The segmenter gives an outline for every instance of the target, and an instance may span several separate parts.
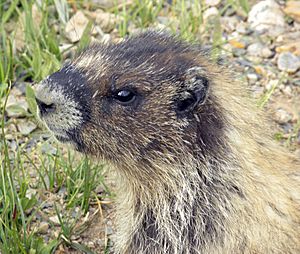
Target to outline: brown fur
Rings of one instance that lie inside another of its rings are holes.
[[[118,191],[116,253],[135,254],[253,253],[300,253],[300,233],[299,180],[297,176],[300,166],[299,161],[280,147],[273,141],[263,113],[257,108],[244,87],[223,67],[210,62],[199,48],[185,44],[168,35],[148,32],[114,46],[91,46],[56,76],[51,76],[40,85],[37,94],[38,100],[45,100],[41,91],[47,89],[52,93],[65,77],[69,78],[76,72],[80,73],[83,83],[76,81],[70,81],[60,90],[77,103],[75,108],[83,114],[82,124],[76,125],[69,136],[77,149],[85,153],[96,156],[108,162],[117,171]],[[175,106],[193,87],[195,80],[193,75],[188,72],[198,66],[198,73],[209,82],[208,97],[188,112],[178,113]],[[126,107],[118,104],[111,97],[111,91],[124,87],[133,86],[140,96],[136,103]],[[70,87],[78,87],[78,91],[74,93]],[[84,94],[81,98],[78,93]]]

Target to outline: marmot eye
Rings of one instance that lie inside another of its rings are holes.
[[[127,105],[131,103],[135,100],[136,96],[137,95],[133,92],[129,90],[125,89],[124,90],[120,90],[115,93],[114,97],[120,104]]]

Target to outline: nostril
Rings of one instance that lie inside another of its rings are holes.
[[[54,103],[47,104],[44,102],[36,98],[36,101],[40,111],[42,115],[43,115],[54,112],[56,108]]]

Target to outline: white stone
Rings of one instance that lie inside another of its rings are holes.
[[[205,0],[206,5],[209,6],[216,6],[220,4],[221,0]]]
[[[208,8],[203,14],[203,17],[205,21],[206,21],[212,17],[220,15],[219,14],[219,12],[217,8],[215,7],[210,7],[212,8]]]
[[[76,42],[80,40],[87,25],[89,21],[82,11],[78,11],[75,15],[73,15],[66,25],[65,30],[66,36],[72,43]]]
[[[26,116],[28,109],[28,104],[25,99],[24,97],[15,97],[14,95],[10,94],[7,101],[6,108],[5,107],[6,112],[9,117],[21,117]]]
[[[17,127],[21,134],[25,136],[29,135],[29,134],[37,128],[37,125],[34,123],[30,121],[19,121],[21,122],[17,123]]]
[[[283,29],[285,25],[284,14],[281,10],[279,5],[273,0],[267,0],[263,1],[260,1],[256,4],[253,6],[248,15],[248,22],[250,23],[250,27],[254,30],[258,32],[266,32],[273,35],[278,35],[283,32]]]
[[[259,57],[268,58],[273,55],[273,53],[267,46],[262,44],[263,43],[256,42],[258,43],[254,43],[248,46],[247,51],[250,56],[257,56]]]
[[[282,52],[284,53],[280,53],[277,62],[278,68],[283,71],[285,71],[289,73],[295,73],[300,67],[300,58],[289,52]]]
[[[59,226],[60,224],[60,223],[59,219],[57,215],[49,217],[49,219],[55,226]]]
[[[250,84],[254,84],[258,79],[258,78],[257,74],[253,73],[248,73],[247,76],[247,78]]]
[[[275,118],[278,123],[283,124],[288,122],[292,120],[292,115],[283,109],[281,108],[277,109],[277,110],[275,114]]]

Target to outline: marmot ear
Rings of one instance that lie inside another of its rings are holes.
[[[209,83],[207,78],[204,75],[203,69],[200,67],[193,67],[188,69],[184,77],[183,86],[181,90],[179,95],[176,100],[176,112],[180,114],[190,112],[198,105],[204,104],[208,94]]]

